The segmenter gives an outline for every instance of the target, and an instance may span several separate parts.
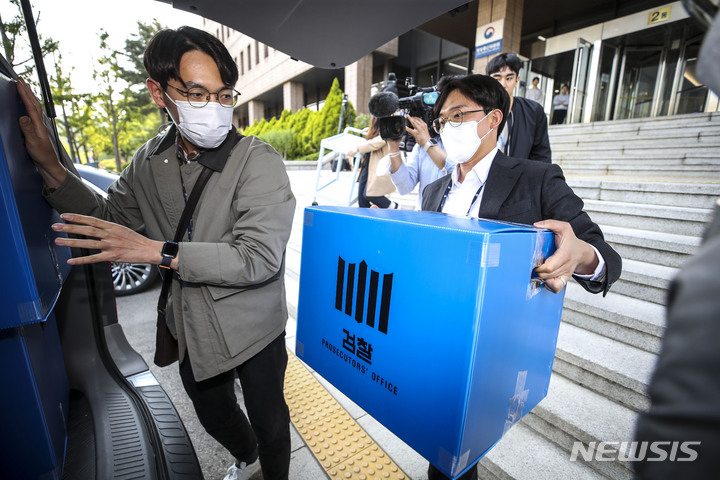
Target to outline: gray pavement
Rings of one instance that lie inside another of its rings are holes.
[[[155,308],[160,288],[159,282],[154,288],[140,294],[117,298],[117,308],[119,320],[131,345],[140,353],[175,405],[190,435],[199,458],[204,476],[208,480],[222,479],[228,466],[233,462],[232,456],[204,431],[182,386],[176,364],[161,369],[152,364],[155,334]],[[286,329],[288,348],[294,352],[296,327],[294,314],[297,303],[299,268],[299,257],[301,248],[303,209],[312,204],[316,173],[314,169],[287,169],[297,201],[297,205],[288,252],[286,283],[291,316]],[[316,375],[320,382],[374,440],[412,480],[427,480],[427,462],[403,442],[331,385]],[[328,478],[296,430],[291,426],[292,448],[290,474],[290,480],[316,480]],[[322,196],[317,199],[320,204],[346,204],[352,179],[351,173],[343,173],[340,180],[322,191]],[[242,393],[238,386],[235,391],[242,402]],[[263,477],[258,473],[256,480]],[[414,199],[408,201],[411,206]]]

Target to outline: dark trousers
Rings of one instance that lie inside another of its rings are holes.
[[[366,196],[367,183],[368,177],[368,167],[366,164],[361,170],[358,179],[358,205],[362,208],[370,208],[372,203],[373,204],[380,208],[390,208],[391,202],[388,198],[384,196],[370,197]]]
[[[559,110],[555,110],[553,111],[553,115],[551,120],[551,124],[563,124],[565,121],[567,114],[567,109],[563,110],[561,109]]]
[[[449,478],[439,470],[431,464],[429,464],[428,473],[428,480],[449,480]],[[461,476],[455,480],[477,480],[477,469],[476,465],[471,468]]]
[[[259,454],[264,480],[287,480],[289,475],[290,447],[289,411],[284,398],[284,377],[288,359],[284,333],[246,362],[232,370],[200,382],[195,382],[187,353],[180,367],[180,374],[186,391],[193,403],[197,416],[206,431],[230,452],[237,460],[252,463]],[[234,382],[236,373],[241,383],[247,415],[239,407],[234,389]]]

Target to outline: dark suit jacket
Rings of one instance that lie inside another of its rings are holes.
[[[534,101],[514,96],[512,111],[512,117],[508,119],[510,123],[509,130],[509,152],[512,157],[542,161],[547,163],[551,163],[551,151],[548,133],[548,125],[547,118],[541,105]]]
[[[672,283],[668,292],[667,325],[663,340],[662,347],[648,391],[651,401],[650,409],[638,418],[635,440],[639,442],[663,441],[668,442],[700,442],[678,448],[677,459],[687,460],[695,456],[686,450],[691,449],[698,457],[693,461],[655,461],[659,455],[651,451],[640,461],[633,463],[637,479],[669,480],[674,479],[717,479],[720,471],[720,365],[720,225],[720,204],[716,209],[714,220],[707,229],[704,242],[697,254],[684,265]],[[662,447],[668,455],[672,450],[672,444],[667,443]]]
[[[583,210],[583,202],[566,183],[561,168],[557,165],[508,157],[499,151],[492,163],[484,190],[479,214],[480,218],[528,224],[548,219],[570,222],[576,236],[597,248],[606,262],[607,274],[603,282],[591,282],[575,277],[584,288],[592,293],[607,292],[610,287],[620,276],[622,264],[619,254],[605,241],[601,230]],[[422,210],[440,211],[442,198],[451,179],[450,173],[428,185],[423,192]]]

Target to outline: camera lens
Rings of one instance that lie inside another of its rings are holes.
[[[402,137],[405,132],[405,119],[401,116],[392,116],[388,117],[383,117],[378,119],[380,134],[383,139],[398,139]]]

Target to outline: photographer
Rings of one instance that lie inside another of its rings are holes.
[[[379,208],[398,208],[398,204],[390,200],[385,195],[395,192],[395,187],[387,174],[382,176],[376,175],[378,161],[388,153],[388,144],[380,135],[377,117],[373,116],[366,136],[367,140],[356,148],[345,153],[349,159],[359,153],[366,154],[359,166],[358,185],[358,205],[362,208],[369,208],[373,205]]]
[[[432,137],[425,121],[419,118],[407,115],[406,118],[409,124],[406,128],[407,133],[413,136],[416,142],[409,156],[407,163],[403,162],[399,150],[401,139],[387,139],[390,155],[390,178],[401,195],[405,195],[411,192],[419,182],[418,209],[422,206],[422,192],[425,186],[450,172],[455,164],[447,155],[443,148],[439,135],[436,139]]]

